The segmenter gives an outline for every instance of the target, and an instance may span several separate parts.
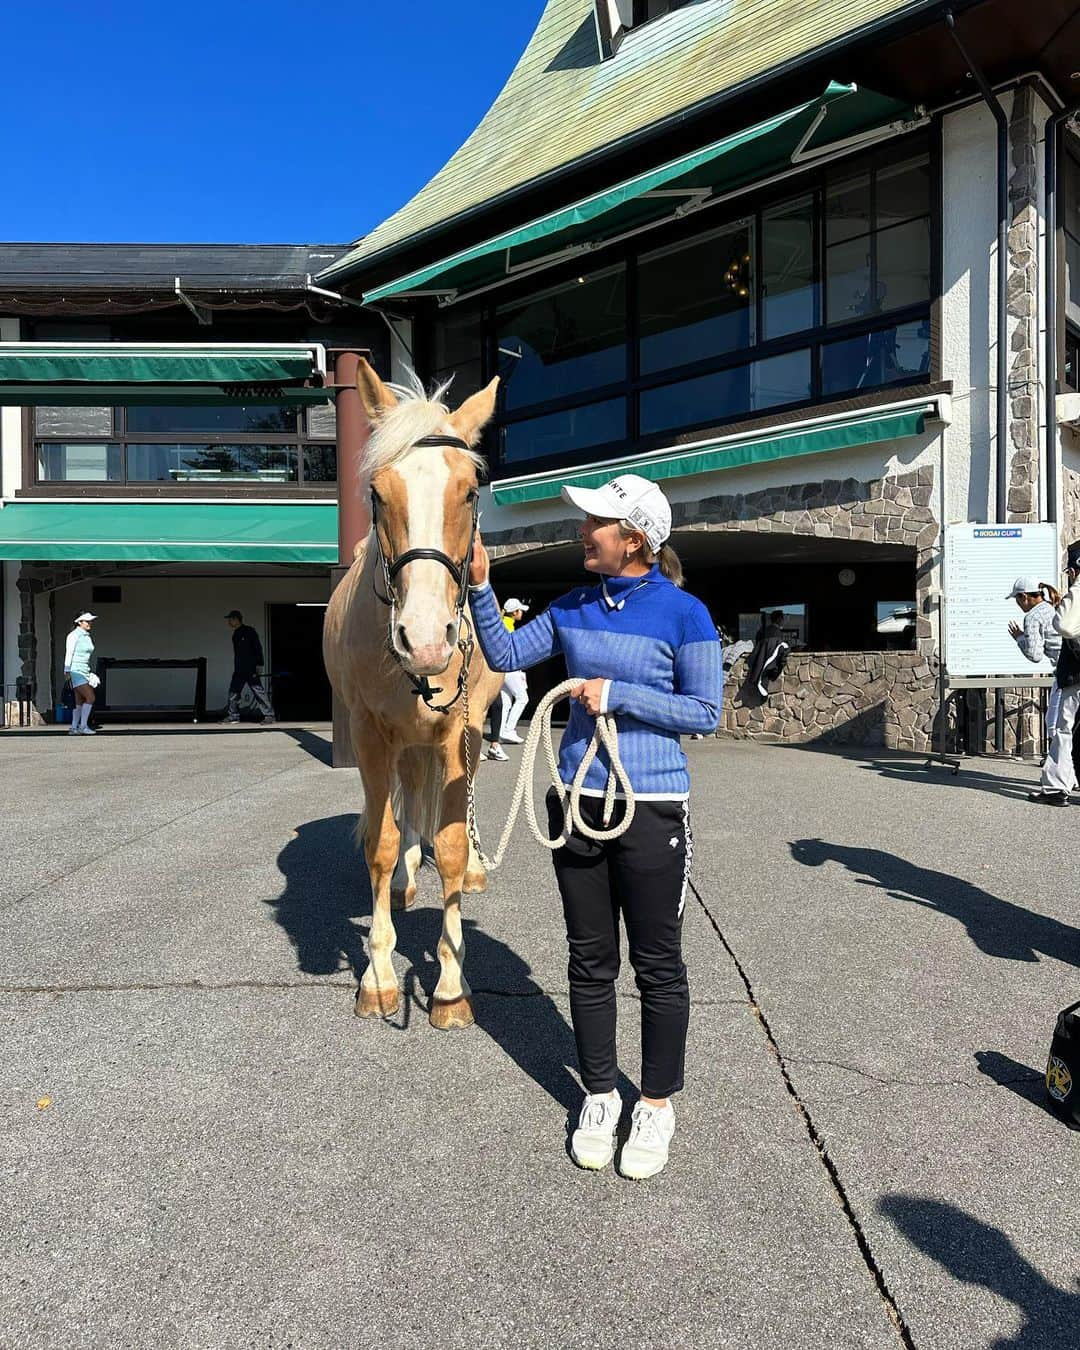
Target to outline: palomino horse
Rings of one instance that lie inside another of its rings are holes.
[[[443,926],[438,948],[440,974],[428,1018],[440,1030],[468,1026],[473,1022],[469,988],[462,971],[461,895],[485,889],[487,876],[470,848],[466,823],[467,766],[464,737],[469,736],[473,770],[478,762],[486,710],[499,693],[503,677],[490,670],[477,646],[459,642],[471,632],[467,603],[467,576],[477,517],[479,456],[472,449],[493,412],[497,379],[450,414],[437,393],[430,401],[413,376],[413,388],[385,385],[365,361],[361,361],[357,385],[373,430],[362,462],[362,489],[372,492],[372,528],[327,606],[324,631],[324,662],[334,689],[349,711],[351,736],[365,792],[365,851],[373,898],[368,965],[360,981],[355,1010],[359,1016],[384,1017],[398,1010],[400,996],[392,959],[395,943],[391,888],[404,824],[432,844],[443,890]],[[392,899],[407,907],[414,898],[420,847],[406,849],[407,887]],[[466,691],[470,723],[462,724]]]

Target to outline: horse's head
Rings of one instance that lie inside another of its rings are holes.
[[[392,571],[396,561],[417,550],[432,551],[442,556],[410,558],[392,577],[396,602],[390,640],[400,664],[414,676],[436,675],[447,669],[459,636],[460,602],[473,534],[482,460],[472,449],[493,412],[498,379],[463,402],[453,413],[439,400],[440,390],[429,400],[416,380],[411,387],[385,385],[366,361],[361,360],[357,384],[373,431],[366,450],[362,471],[373,498],[374,523],[383,557]],[[417,441],[434,436],[452,437],[470,448],[450,446],[417,446]],[[459,571],[456,578],[447,562]]]

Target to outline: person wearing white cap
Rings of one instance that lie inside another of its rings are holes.
[[[622,1104],[617,1088],[615,981],[619,970],[619,922],[622,917],[641,1001],[642,1037],[641,1093],[618,1167],[635,1180],[653,1176],[665,1166],[676,1123],[670,1097],[682,1089],[690,996],[681,951],[681,924],[693,852],[688,810],[689,774],[680,736],[716,729],[723,691],[720,644],[706,607],[681,589],[682,569],[669,543],[672,510],[658,485],[629,473],[593,489],[564,486],[562,497],[585,516],[581,529],[585,568],[599,583],[574,588],[531,621],[509,633],[489,584],[489,558],[478,536],[470,569],[470,605],[480,645],[491,668],[502,671],[522,670],[561,653],[576,686],[558,757],[563,787],[572,784],[601,712],[615,715],[622,761],[634,792],[635,812],[629,830],[607,843],[592,842],[576,832],[552,855],[567,927],[571,1012],[585,1097],[571,1140],[571,1156],[579,1166],[597,1171],[612,1162]],[[602,750],[585,775],[582,808],[592,828],[601,827],[609,760]],[[553,832],[562,825],[561,796],[552,788],[548,805]]]
[[[1047,714],[1048,752],[1042,766],[1039,790],[1028,794],[1028,800],[1037,804],[1067,808],[1078,785],[1076,765],[1074,761],[1074,731],[1080,711],[1080,626],[1076,624],[1075,590],[1080,574],[1080,541],[1067,548],[1069,593],[1063,597],[1053,584],[1045,582],[1039,583],[1032,577],[1018,579],[1014,591],[1022,584],[1027,588],[1034,582],[1039,586],[1040,600],[1045,595],[1053,617],[1053,633],[1059,644],[1055,665],[1055,679]]]
[[[88,721],[95,699],[94,688],[99,683],[98,678],[91,670],[90,661],[94,651],[94,644],[90,635],[91,627],[97,616],[85,610],[76,617],[73,628],[67,636],[65,647],[64,673],[71,684],[75,699],[75,705],[69,735],[93,735],[97,734],[88,726]]]
[[[502,720],[501,739],[514,744],[521,744],[523,738],[517,734],[517,724],[528,703],[527,679],[523,670],[506,672],[500,697],[502,702]],[[531,607],[517,598],[510,598],[502,606],[503,624],[512,633]]]

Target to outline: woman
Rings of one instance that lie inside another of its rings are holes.
[[[506,673],[501,693],[502,707],[502,740],[521,745],[523,739],[517,732],[517,724],[528,703],[527,681],[523,671],[518,670]],[[512,634],[531,607],[516,598],[509,598],[502,607],[503,623]]]
[[[94,651],[94,644],[90,636],[91,626],[97,616],[89,612],[83,612],[75,619],[73,628],[66,638],[64,672],[72,686],[75,699],[75,705],[69,734],[96,735],[87,724],[95,700],[94,687],[98,682],[90,668],[90,660]]]
[[[585,569],[600,578],[600,585],[575,589],[512,634],[507,631],[489,583],[489,558],[478,540],[471,568],[471,606],[479,640],[490,666],[501,671],[525,669],[562,652],[571,678],[579,679],[560,750],[560,778],[571,784],[601,712],[615,714],[621,756],[635,794],[636,809],[630,830],[616,840],[600,845],[575,833],[553,856],[567,926],[571,1013],[586,1096],[571,1141],[572,1158],[580,1166],[598,1171],[612,1161],[622,1104],[617,1089],[615,980],[619,970],[619,914],[624,921],[641,1001],[642,1031],[641,1096],[633,1111],[631,1132],[619,1160],[622,1174],[640,1180],[664,1168],[675,1123],[670,1097],[681,1088],[690,996],[681,951],[681,920],[693,854],[688,812],[689,778],[679,736],[714,730],[719,716],[722,684],[720,645],[705,605],[681,590],[681,565],[666,541],[671,529],[671,508],[658,486],[636,475],[622,475],[598,490],[564,487],[562,497],[586,515],[581,531]],[[586,775],[581,810],[592,828],[600,828],[608,760],[602,751]],[[552,833],[562,824],[561,807],[554,788],[548,802]]]

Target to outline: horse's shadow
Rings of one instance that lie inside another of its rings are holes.
[[[348,969],[358,981],[367,963],[364,947],[372,905],[367,871],[354,838],[357,815],[345,814],[304,823],[276,860],[285,882],[282,894],[270,903],[296,951],[299,968],[307,974],[329,976]],[[582,1091],[570,1066],[577,1064],[573,1033],[553,999],[534,981],[529,964],[507,944],[484,930],[475,919],[464,919],[467,976],[473,989],[476,1022],[527,1075],[570,1112],[580,1103]],[[439,974],[436,950],[442,924],[442,909],[436,902],[393,913],[398,951],[408,962],[401,1013],[384,1025],[406,1031],[416,1010],[425,1014]],[[435,875],[427,874],[420,885],[429,892]],[[623,1095],[634,1092],[631,1083],[621,1078]],[[471,903],[482,907],[483,897],[475,897]]]

